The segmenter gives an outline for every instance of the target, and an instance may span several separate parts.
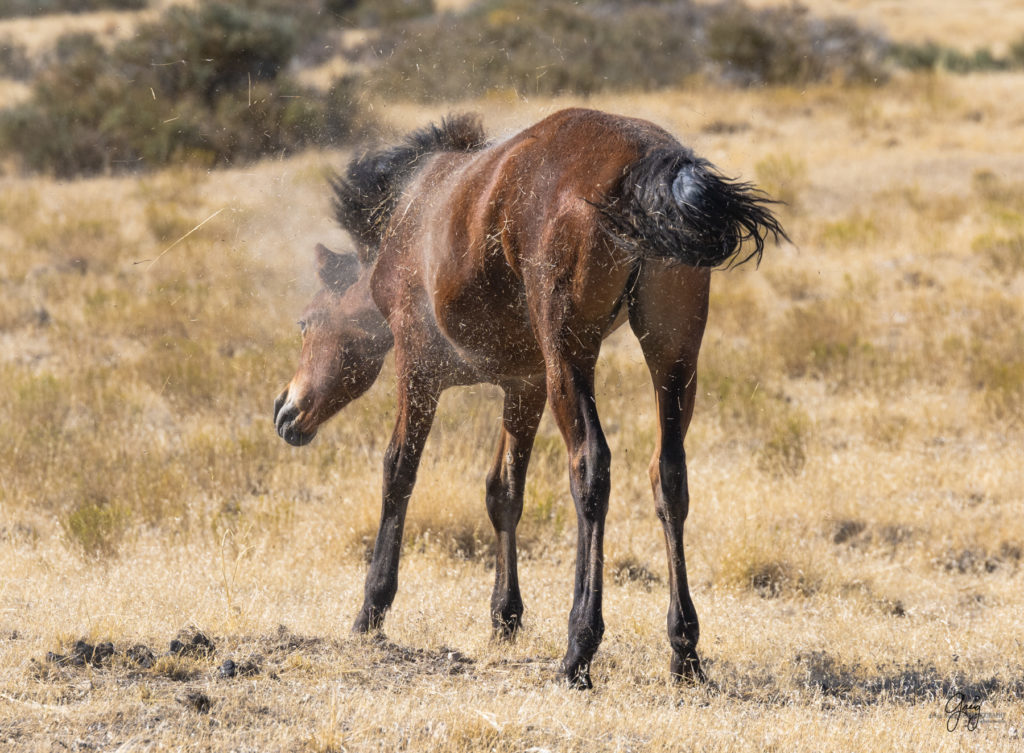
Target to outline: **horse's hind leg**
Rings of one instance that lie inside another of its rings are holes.
[[[424,444],[432,424],[440,390],[430,382],[399,378],[398,385],[396,426],[384,456],[383,471],[383,492],[381,520],[365,584],[363,605],[353,625],[353,632],[363,633],[380,628],[397,592],[399,558],[406,514]]]
[[[519,384],[505,389],[501,435],[494,460],[486,481],[486,507],[497,537],[496,571],[494,588],[491,601],[491,618],[496,637],[511,638],[521,625],[523,605],[519,587],[517,569],[516,529],[522,513],[525,478],[535,435],[543,411],[546,395],[542,379],[539,385]]]
[[[603,588],[603,540],[610,488],[610,452],[599,421],[594,398],[594,359],[588,358],[582,364],[569,359],[558,361],[548,360],[548,401],[567,446],[570,469],[570,486],[577,513],[578,536],[574,594],[569,620],[568,646],[561,669],[570,684],[581,689],[591,688],[590,665],[603,636],[602,598]]]
[[[657,404],[659,424],[659,442],[649,468],[657,514],[662,524],[667,548],[670,583],[670,602],[667,620],[668,634],[673,653],[670,670],[675,680],[704,681],[704,676],[696,650],[699,634],[698,618],[689,592],[684,552],[683,530],[689,503],[684,438],[692,415],[696,391],[696,365],[707,314],[709,275],[707,271],[684,266],[669,267],[657,262],[645,262],[630,301],[629,311],[631,327],[639,339],[652,376]]]

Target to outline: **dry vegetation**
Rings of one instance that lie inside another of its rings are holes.
[[[0,178],[0,745],[6,750],[611,751],[642,750],[1021,750],[1024,745],[1024,499],[1024,76],[1016,74],[900,77],[883,88],[712,90],[593,97],[587,104],[657,120],[728,171],[754,179],[790,203],[783,215],[796,244],[769,250],[761,267],[715,274],[697,412],[688,442],[693,503],[686,543],[710,686],[685,690],[669,686],[664,621],[667,568],[645,472],[654,441],[653,400],[637,345],[628,331],[612,336],[599,369],[599,405],[614,458],[607,547],[606,636],[595,665],[595,692],[571,693],[556,680],[571,592],[575,526],[561,439],[546,418],[537,441],[521,531],[526,630],[511,646],[489,642],[491,535],[483,505],[483,479],[501,408],[494,390],[484,387],[446,393],[413,499],[399,593],[382,642],[352,638],[347,629],[360,603],[364,560],[378,517],[380,460],[392,419],[391,372],[301,450],[288,447],[272,432],[270,402],[291,375],[299,343],[294,321],[313,289],[312,245],[348,243],[330,223],[322,171],[346,156],[326,151],[231,171],[170,170],[139,178],[101,178],[62,183],[10,176]],[[573,100],[488,101],[474,103],[495,135],[510,132]],[[980,693],[987,716],[976,731],[947,732],[943,707],[952,688]],[[448,109],[376,102],[375,114],[398,129],[420,124]],[[167,650],[179,630],[194,625],[213,640],[215,652]],[[113,643],[113,656],[74,655],[78,640]]]

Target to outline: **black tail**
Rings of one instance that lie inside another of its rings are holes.
[[[409,134],[402,144],[361,155],[350,162],[344,175],[334,174],[328,179],[334,194],[332,206],[338,224],[359,242],[359,257],[365,263],[372,261],[395,208],[402,188],[412,174],[419,159],[428,154],[441,151],[474,151],[485,145],[485,136],[479,117],[473,114],[464,114],[443,119],[440,126],[432,124]]]
[[[775,202],[750,184],[724,179],[713,165],[683,148],[654,150],[627,168],[618,189],[599,208],[606,221],[606,226],[617,245],[640,257],[668,258],[688,265],[702,267],[734,266],[755,258],[760,262],[767,236],[772,235],[776,242],[788,236],[768,207]]]

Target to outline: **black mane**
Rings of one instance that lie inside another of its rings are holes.
[[[336,173],[329,178],[333,194],[332,208],[337,221],[358,243],[360,260],[366,264],[373,260],[396,205],[401,189],[415,169],[420,158],[431,153],[446,151],[474,151],[484,147],[486,138],[479,116],[474,114],[460,114],[443,119],[440,125],[432,124],[408,134],[402,144],[365,153],[350,162],[344,175]]]

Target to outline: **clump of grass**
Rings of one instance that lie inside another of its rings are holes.
[[[661,578],[634,554],[628,553],[615,558],[610,564],[609,572],[613,581],[620,586],[636,583],[646,590],[650,590],[654,586],[661,583]]]
[[[785,154],[767,156],[755,165],[758,186],[775,199],[785,203],[792,210],[799,210],[801,193],[807,188],[807,169],[804,160]]]
[[[1018,358],[1010,360],[997,359],[986,354],[974,359],[971,365],[970,374],[980,394],[981,401],[989,415],[998,420],[1013,423],[1024,421],[1024,359]]]
[[[810,422],[805,412],[790,408],[771,420],[767,434],[757,456],[757,464],[760,470],[769,473],[781,473],[791,475],[798,475],[806,464],[808,443],[810,434]]]
[[[139,374],[154,390],[185,406],[211,406],[221,393],[223,366],[222,359],[208,348],[187,337],[175,336],[165,336],[151,343],[148,354]]]
[[[998,219],[1004,222],[1018,223],[1024,220],[1024,192],[1021,184],[1009,182],[989,170],[977,170],[972,177],[972,186],[975,192],[983,201],[989,211]]]
[[[941,44],[930,40],[923,43],[896,43],[889,48],[889,55],[899,66],[912,70],[934,71],[942,70],[958,74],[963,74],[987,71],[1003,71],[1024,66],[1024,55],[1019,54],[1024,45],[1024,38],[1012,46],[1009,55],[999,55],[987,47],[978,47],[970,52],[965,52],[955,47]]]
[[[823,243],[832,247],[844,249],[854,247],[864,247],[875,243],[879,237],[879,232],[877,224],[871,215],[860,212],[856,212],[843,219],[827,223],[821,231],[821,238]]]
[[[863,302],[870,299],[871,282],[864,284],[861,291],[858,285],[849,280],[845,291],[831,297],[801,302],[790,308],[774,327],[771,336],[771,349],[774,357],[778,359],[786,375],[792,378],[807,378],[825,381],[832,390],[861,389],[903,383],[913,375],[907,363],[909,356],[887,352],[873,342],[870,336],[871,328]]]
[[[817,592],[822,586],[821,580],[812,570],[797,563],[785,556],[777,556],[767,551],[767,547],[762,544],[739,552],[728,552],[722,562],[720,574],[726,584],[753,592],[762,598],[769,599],[791,596],[807,597]]]
[[[131,521],[130,513],[124,506],[117,502],[98,497],[78,504],[60,521],[67,541],[79,549],[87,558],[100,559],[115,556]]]
[[[772,370],[766,361],[750,371],[751,356],[746,350],[725,353],[720,351],[708,355],[701,367],[699,387],[701,395],[709,399],[711,405],[699,407],[701,411],[710,409],[731,435],[739,435],[755,451],[757,467],[767,474],[799,475],[807,460],[807,453],[813,434],[813,425],[806,411],[771,383],[762,384],[761,379],[772,377]]]
[[[973,250],[985,259],[997,273],[1009,277],[1019,274],[1024,271],[1024,234],[1018,234],[1011,236],[990,234],[979,235],[972,244]]]
[[[23,223],[21,235],[29,249],[45,253],[52,262],[65,261],[73,257],[83,259],[94,265],[94,271],[107,268],[110,262],[126,249],[116,212],[110,202],[98,201],[85,202],[72,200],[64,205],[61,212],[47,217],[45,222],[40,222],[36,213]]]
[[[865,431],[866,435],[871,442],[892,451],[900,450],[911,427],[911,421],[906,416],[886,414],[873,413],[865,417],[866,423]]]
[[[209,669],[207,664],[191,657],[177,654],[166,654],[157,657],[150,671],[154,675],[162,677],[178,682],[184,682],[195,679]]]
[[[7,0],[0,8],[0,18],[8,18],[22,16],[39,16],[60,13],[79,13],[94,12],[100,10],[141,10],[148,6],[150,0]]]

